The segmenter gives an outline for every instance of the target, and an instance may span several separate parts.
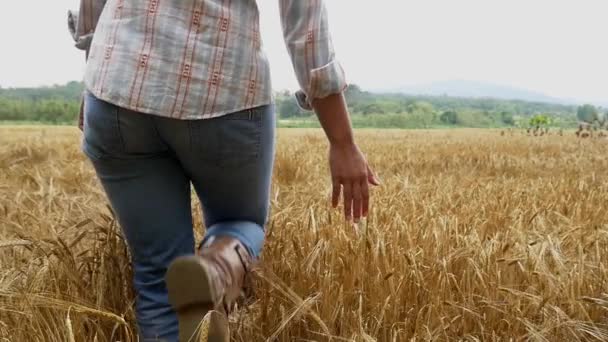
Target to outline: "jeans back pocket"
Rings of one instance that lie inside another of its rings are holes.
[[[84,136],[82,149],[89,158],[94,159],[103,159],[118,155],[124,152],[124,143],[120,132],[119,117],[119,107],[98,99],[91,94],[87,92],[85,99],[84,118]]]
[[[219,158],[218,163],[220,167],[241,167],[252,164],[256,162],[260,152],[260,141],[262,117],[263,111],[255,109],[248,109],[248,110],[226,115],[218,119],[217,124],[219,144]]]

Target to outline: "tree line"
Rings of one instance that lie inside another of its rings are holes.
[[[346,92],[346,98],[353,117],[353,123],[362,127],[370,126],[375,127],[427,128],[438,127],[517,127],[526,128],[536,125],[540,122],[544,125],[560,127],[575,127],[581,119],[577,112],[584,108],[592,108],[595,112],[600,113],[602,109],[587,105],[579,107],[571,105],[487,98],[463,98],[444,96],[416,96],[401,94],[381,94],[368,92],[355,85],[350,85]],[[286,91],[275,94],[278,111],[283,119],[299,119],[304,121],[313,114],[300,109],[292,95]]]
[[[368,127],[424,128],[457,126],[464,127],[528,127],[539,122],[532,119],[541,117],[545,118],[544,124],[563,127],[575,127],[578,121],[604,121],[607,116],[602,109],[590,105],[578,106],[485,98],[462,98],[443,96],[415,96],[400,94],[381,94],[365,91],[356,85],[350,85],[345,94],[356,127]],[[81,82],[70,82],[64,85],[34,88],[0,88],[0,121],[23,121],[47,123],[72,123],[76,121],[80,105],[80,99],[84,86]],[[288,91],[275,92],[275,99],[279,116],[284,122],[314,122],[313,113],[300,109],[293,94]]]
[[[84,86],[81,82],[70,82],[65,85],[57,85],[49,87],[27,88],[10,88],[6,89],[0,88],[0,121],[22,121],[46,123],[69,123],[76,122],[80,106],[80,99]]]

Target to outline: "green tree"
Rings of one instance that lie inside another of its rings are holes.
[[[440,116],[440,121],[445,124],[454,125],[460,124],[459,123],[458,113],[455,111],[444,111]]]
[[[385,112],[381,105],[377,103],[369,103],[371,104],[364,105],[362,108],[362,112],[364,115],[377,114],[384,114]]]
[[[505,125],[513,126],[515,125],[515,121],[512,113],[511,112],[503,111],[500,115],[502,123],[507,124]]]
[[[540,115],[535,115],[535,116],[531,118],[529,122],[530,126],[546,126],[550,124],[550,120],[548,116],[539,114]]]
[[[577,108],[577,119],[580,121],[588,123],[593,123],[598,120],[598,113],[599,113],[596,107],[592,105],[588,104],[586,104]]]
[[[294,96],[291,96],[280,99],[280,103],[278,100],[278,110],[280,114],[280,117],[285,118],[304,116],[304,111],[298,106],[297,101]]]
[[[408,112],[412,114],[430,114],[434,113],[434,107],[431,103],[424,101],[416,101],[414,102],[408,106]]]

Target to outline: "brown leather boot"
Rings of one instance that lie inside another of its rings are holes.
[[[218,237],[201,248],[199,255],[182,257],[175,260],[170,266],[166,275],[166,281],[170,302],[177,313],[179,322],[179,342],[196,341],[201,341],[201,331],[208,327],[209,333],[207,341],[212,342],[227,342],[230,338],[227,317],[237,301],[244,293],[252,261],[251,257],[244,246],[236,239],[229,237]],[[214,314],[207,315],[210,311]]]

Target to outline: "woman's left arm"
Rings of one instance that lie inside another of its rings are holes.
[[[88,59],[89,52],[94,33],[99,19],[107,0],[80,0],[80,7],[78,12],[68,11],[68,28],[71,35],[75,42],[75,46],[79,49],[85,51],[85,59]],[[84,95],[81,99],[78,121],[78,127],[83,131],[84,101]]]

